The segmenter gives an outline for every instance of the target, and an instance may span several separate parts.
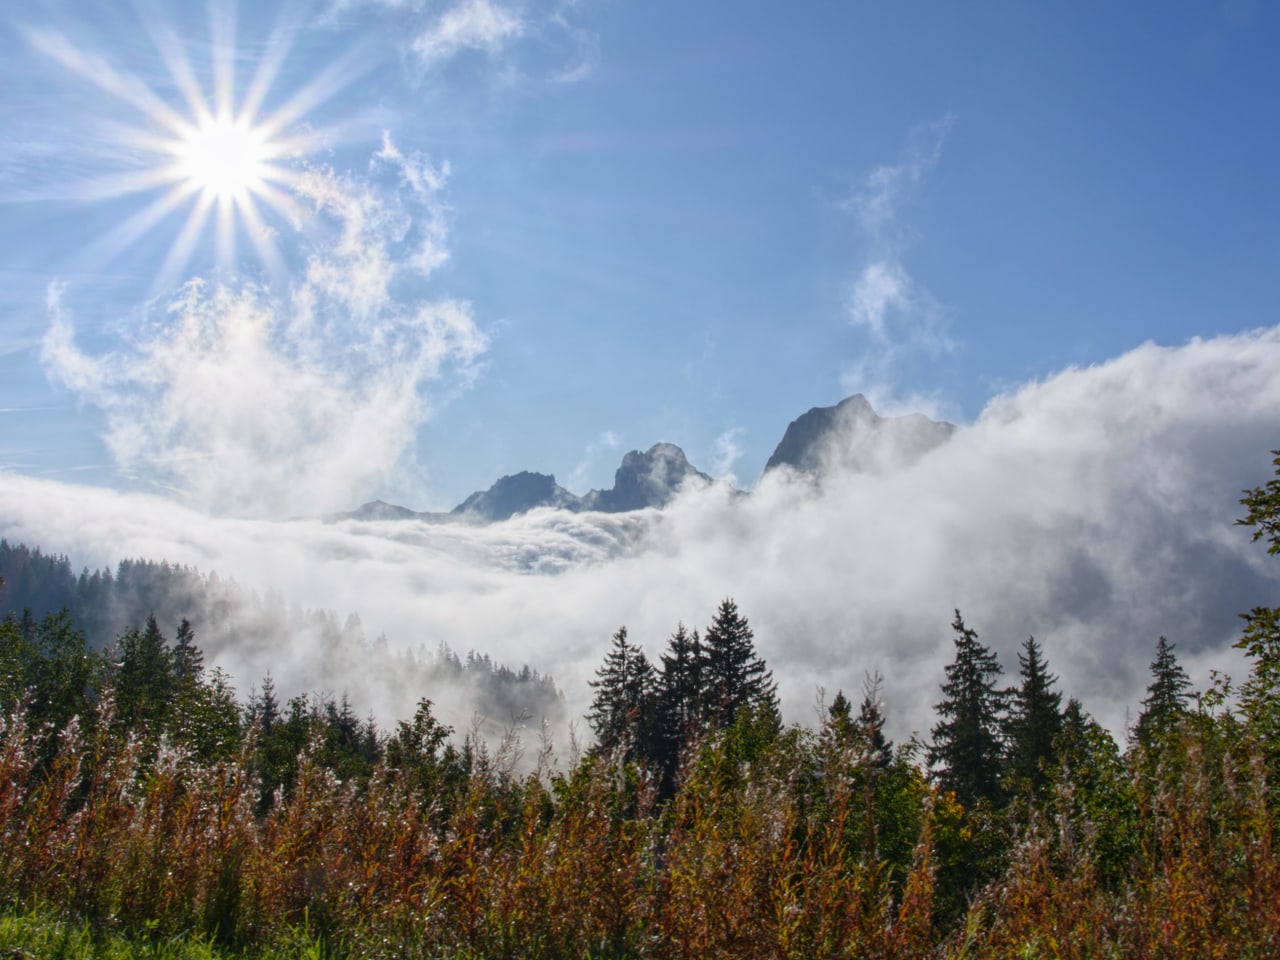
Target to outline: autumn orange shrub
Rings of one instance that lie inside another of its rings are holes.
[[[236,757],[208,764],[168,745],[110,733],[110,723],[32,729],[19,709],[0,730],[0,900],[12,910],[44,904],[100,926],[169,937],[196,933],[248,951],[293,942],[301,931],[336,956],[681,958],[1170,957],[1280,957],[1280,872],[1274,851],[1275,812],[1260,753],[1229,728],[1188,724],[1163,758],[1134,756],[1130,761],[1133,855],[1120,873],[1100,870],[1094,825],[1068,774],[1048,797],[1009,808],[1004,828],[1019,836],[998,879],[976,890],[954,930],[941,927],[936,894],[941,860],[996,820],[971,815],[907,770],[889,801],[864,749],[795,730],[745,751],[728,733],[711,736],[689,749],[674,798],[660,802],[657,779],[613,757],[590,755],[557,771],[549,759],[522,775],[509,760],[480,753],[461,777],[420,788],[402,772],[381,765],[366,782],[342,781],[321,762],[318,741],[303,749],[292,788],[261,813],[251,737]],[[914,852],[884,854],[880,834],[906,806],[920,829]]]

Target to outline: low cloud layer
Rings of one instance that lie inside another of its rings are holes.
[[[280,592],[296,603],[359,614],[370,637],[385,630],[393,646],[473,648],[554,674],[578,716],[586,707],[589,680],[619,624],[656,656],[678,622],[703,627],[721,598],[732,595],[755,626],[759,649],[776,671],[788,719],[810,722],[815,689],[857,691],[866,670],[882,671],[894,736],[929,730],[944,666],[953,655],[949,623],[956,606],[1014,672],[1016,647],[1031,633],[1040,640],[1065,690],[1118,732],[1143,695],[1156,638],[1166,634],[1199,685],[1214,667],[1242,676],[1245,667],[1230,647],[1239,632],[1238,612],[1280,593],[1280,566],[1235,526],[1241,490],[1269,478],[1271,449],[1280,445],[1280,334],[1280,328],[1168,347],[1147,344],[1101,366],[1067,370],[993,399],[978,420],[913,466],[890,475],[831,477],[819,485],[772,473],[745,499],[721,485],[690,492],[662,512],[604,515],[539,511],[490,527],[396,523],[223,520],[165,501],[0,474],[0,535],[71,555],[76,564],[104,565],[126,556],[164,557]],[[257,678],[232,646],[211,652],[247,686]],[[386,717],[408,716],[412,703],[368,704]]]

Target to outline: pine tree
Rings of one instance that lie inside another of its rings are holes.
[[[1000,732],[1009,692],[997,686],[1002,670],[995,654],[979,641],[977,632],[967,627],[957,609],[952,627],[955,631],[955,659],[946,669],[947,680],[941,687],[944,699],[934,707],[942,719],[932,730],[933,744],[928,751],[929,762],[936,767],[936,780],[944,789],[954,791],[959,801],[968,808],[981,800],[996,803],[1001,799],[999,777],[1004,751]]]
[[[28,682],[34,689],[36,699],[32,704],[32,717],[61,727],[74,716],[88,716],[100,690],[102,661],[100,655],[89,649],[84,632],[76,626],[69,612],[65,608],[58,612],[48,614],[41,619],[36,632],[37,641],[30,667]]]
[[[251,696],[246,718],[248,725],[258,724],[262,736],[269,737],[280,719],[280,711],[272,676],[269,672],[263,679],[261,691],[257,696]]]
[[[438,795],[450,770],[458,761],[457,751],[448,742],[452,728],[440,722],[432,713],[430,700],[421,698],[411,722],[399,721],[395,734],[387,742],[385,752],[387,767],[397,771],[411,789],[419,792],[420,799],[424,804],[439,800]]]
[[[1242,615],[1246,625],[1241,640],[1235,645],[1247,654],[1252,662],[1250,675],[1240,689],[1241,708],[1258,740],[1274,761],[1280,756],[1280,604],[1267,607],[1259,606]],[[1241,502],[1248,510],[1247,516],[1236,521],[1238,525],[1254,527],[1252,541],[1266,540],[1268,554],[1280,557],[1280,449],[1273,452],[1277,477],[1247,492]]]
[[[194,631],[188,618],[183,618],[176,633],[172,654],[175,674],[181,684],[199,681],[203,670],[203,653],[194,641]]]
[[[1174,654],[1175,645],[1162,636],[1158,639],[1156,659],[1150,665],[1153,679],[1147,690],[1148,695],[1142,702],[1142,710],[1137,721],[1135,731],[1139,743],[1148,748],[1152,747],[1159,739],[1176,729],[1187,708],[1189,699],[1190,680]]]
[[[651,755],[656,724],[656,673],[642,650],[628,641],[626,627],[621,627],[613,636],[611,648],[591,685],[596,690],[588,720],[601,749],[607,752],[622,750],[625,758]]]
[[[843,743],[853,735],[855,729],[852,717],[852,704],[844,694],[842,690],[838,690],[836,695],[827,709],[827,721],[825,725],[835,737],[837,742]]]
[[[1053,689],[1057,681],[1042,658],[1039,645],[1033,636],[1028,638],[1018,656],[1022,683],[1013,692],[1013,701],[1006,729],[1008,749],[1008,773],[1015,786],[1030,786],[1033,791],[1039,792],[1048,782],[1048,769],[1053,762],[1054,742],[1062,728],[1061,693]]]
[[[883,678],[880,672],[868,673],[864,679],[864,694],[859,713],[858,725],[870,751],[870,760],[874,767],[883,769],[889,765],[893,754],[892,743],[885,738],[884,731],[883,698],[882,694]]]
[[[661,655],[656,687],[656,731],[654,759],[663,770],[663,791],[673,789],[681,754],[687,742],[699,733],[704,722],[703,713],[705,656],[697,630],[690,632],[680,622],[669,640],[667,650]]]
[[[674,728],[674,733],[682,741],[699,727],[703,719],[703,704],[706,668],[705,652],[697,630],[690,632],[680,622],[669,640],[667,651],[661,655],[660,679],[659,686],[665,710]]]
[[[175,682],[173,657],[167,641],[160,631],[155,615],[150,614],[143,632],[131,627],[120,637],[117,646],[116,691],[119,721],[127,725],[143,725],[157,733],[168,715]]]
[[[778,717],[776,685],[764,661],[756,655],[753,642],[754,635],[746,618],[741,615],[734,600],[726,598],[721,604],[713,621],[703,634],[706,663],[705,705],[709,719],[716,726],[726,728],[732,725],[740,710],[745,707]]]

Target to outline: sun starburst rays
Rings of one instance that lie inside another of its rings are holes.
[[[105,121],[99,126],[107,145],[119,148],[128,158],[113,171],[95,178],[91,200],[150,195],[143,205],[85,247],[80,256],[87,269],[103,268],[145,237],[181,217],[151,286],[157,292],[179,281],[212,229],[213,249],[218,267],[240,269],[236,254],[237,238],[245,238],[272,279],[282,279],[284,265],[274,220],[297,224],[302,213],[294,192],[299,177],[298,162],[314,152],[325,136],[304,125],[305,116],[353,80],[360,72],[350,57],[340,58],[269,110],[265,109],[300,25],[282,20],[252,57],[237,51],[235,18],[224,4],[212,4],[204,84],[186,45],[169,25],[151,20],[144,22],[163,66],[164,82],[146,82],[51,30],[27,30],[27,40],[33,47],[109,95],[135,115],[131,122]],[[253,59],[255,70],[238,86],[237,62]]]

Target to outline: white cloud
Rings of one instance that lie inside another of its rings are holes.
[[[586,493],[592,482],[593,472],[597,471],[602,457],[619,449],[622,441],[619,434],[611,430],[605,430],[593,441],[585,449],[582,457],[568,475],[567,488],[580,495]]]
[[[399,172],[402,184],[410,188],[425,214],[419,218],[417,225],[418,238],[410,263],[422,276],[427,277],[448,260],[447,237],[448,233],[447,210],[442,195],[451,173],[451,168],[447,160],[437,165],[421,153],[413,152],[406,156],[396,147],[388,131],[383,131],[382,147],[371,162],[375,167],[380,162],[390,164]]]
[[[1198,684],[1214,666],[1240,676],[1245,669],[1229,646],[1239,633],[1238,611],[1275,598],[1280,568],[1234,524],[1240,490],[1268,480],[1280,408],[1279,328],[1168,347],[1145,345],[1103,365],[1068,370],[997,397],[973,425],[908,469],[884,476],[851,476],[814,487],[771,474],[743,499],[718,486],[687,493],[662,513],[595,515],[539,510],[491,527],[396,523],[278,523],[220,520],[159,500],[0,474],[0,535],[69,554],[77,565],[113,563],[123,556],[165,557],[281,593],[302,605],[358,612],[371,637],[384,629],[394,644],[432,649],[440,640],[554,673],[579,714],[611,633],[622,623],[655,656],[678,621],[705,625],[722,596],[733,595],[756,629],[757,643],[780,681],[787,717],[808,721],[814,689],[856,691],[866,669],[882,671],[893,736],[929,729],[944,666],[954,654],[949,624],[956,606],[1013,671],[1017,646],[1031,633],[1041,641],[1064,689],[1116,730],[1143,694],[1156,637],[1167,634]],[[212,654],[248,684],[274,656],[226,639]],[[390,716],[408,716],[413,703],[390,699],[367,705]],[[355,677],[329,679],[331,689]]]
[[[908,237],[900,222],[902,203],[939,160],[943,143],[952,123],[950,116],[915,129],[898,164],[877,166],[867,176],[861,188],[842,206],[856,213],[867,236],[868,252],[850,291],[847,308],[850,325],[866,332],[870,339],[860,358],[846,369],[841,380],[848,390],[891,397],[895,367],[903,356],[922,349],[935,354],[951,349],[952,343],[946,334],[943,311],[927,289],[912,277],[903,261]]]
[[[403,303],[391,296],[391,284],[400,274],[427,274],[441,258],[425,258],[415,229],[425,210],[427,240],[444,243],[435,196],[448,170],[396,155],[413,204],[366,181],[315,168],[298,179],[296,193],[315,207],[317,218],[308,228],[319,235],[303,283],[282,301],[251,285],[230,287],[193,281],[164,309],[138,319],[127,340],[106,353],[88,354],[78,346],[71,320],[60,307],[58,287],[50,288],[49,325],[41,354],[49,374],[107,415],[107,444],[121,470],[172,490],[191,505],[220,513],[289,515],[342,508],[396,470],[432,405],[426,391],[447,377],[465,384],[488,345],[465,303],[448,299]],[[388,137],[383,153],[395,150]]]
[[[888,260],[874,260],[864,267],[854,287],[850,307],[851,321],[858,326],[866,327],[877,341],[885,342],[888,338],[888,321],[890,312],[905,313],[913,308],[912,281],[899,262]]]
[[[911,190],[918,186],[925,176],[939,161],[943,144],[953,123],[953,118],[949,115],[941,119],[918,127],[913,130],[903,156],[897,164],[876,166],[867,176],[862,186],[845,205],[857,212],[864,227],[872,236],[880,237],[896,226],[900,214],[899,207]]]
[[[448,60],[462,51],[473,50],[497,56],[505,46],[523,35],[526,29],[524,21],[512,10],[490,0],[461,0],[443,12],[412,42],[412,49],[426,65],[432,66]]]
[[[731,428],[718,435],[714,442],[714,458],[712,464],[713,476],[718,479],[724,479],[731,483],[737,483],[737,479],[733,472],[734,465],[741,458],[743,451],[741,440],[746,432],[741,428]]]
[[[395,24],[396,36],[409,38],[405,44],[411,57],[429,75],[455,59],[470,53],[484,56],[486,70],[495,88],[525,92],[582,82],[593,74],[600,58],[598,35],[583,25],[584,9],[591,5],[580,0],[448,0],[428,3],[423,0],[332,0],[315,25],[331,28],[342,23],[344,14],[362,8],[377,8]]]

